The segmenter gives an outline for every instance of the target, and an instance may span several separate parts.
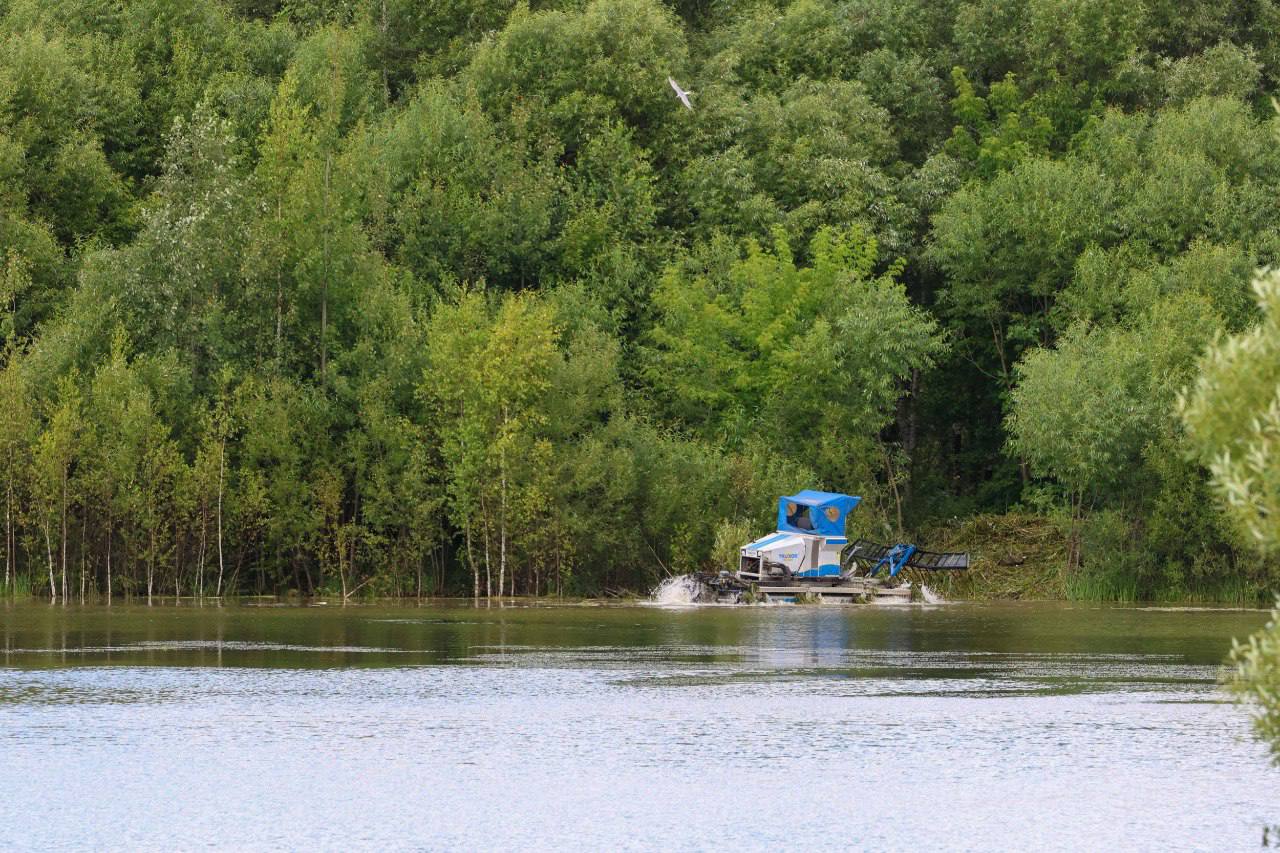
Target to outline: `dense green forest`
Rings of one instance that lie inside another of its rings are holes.
[[[1277,563],[1258,550],[1257,528],[1278,510],[1275,316],[1259,310],[1250,282],[1280,255],[1280,148],[1271,96],[1280,81],[1280,5],[1157,0],[548,0],[0,0],[0,446],[5,588],[64,598],[98,595],[593,593],[645,589],[664,573],[705,565],[722,545],[770,525],[775,494],[811,486],[862,494],[861,530],[883,540],[1010,510],[1053,518],[1066,544],[1068,589],[1102,597],[1258,597],[1274,587]],[[1240,369],[1240,346],[1271,371]],[[688,110],[667,77],[693,92]]]

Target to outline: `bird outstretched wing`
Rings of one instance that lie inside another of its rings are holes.
[[[677,95],[678,99],[689,109],[693,109],[688,96],[694,93],[682,89],[676,81],[669,76],[667,81]]]

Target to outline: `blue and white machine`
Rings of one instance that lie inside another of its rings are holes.
[[[803,578],[838,577],[842,574],[841,554],[848,542],[845,533],[847,517],[859,504],[860,497],[804,489],[795,495],[778,498],[777,532],[747,544],[742,548],[738,574],[744,580],[759,580],[772,577]]]
[[[710,594],[721,600],[736,600],[749,590],[766,596],[789,598],[807,594],[820,598],[866,599],[874,597],[910,595],[909,586],[893,581],[905,567],[933,570],[968,568],[968,553],[938,553],[919,550],[915,545],[904,543],[887,546],[861,539],[850,543],[845,532],[849,514],[860,504],[860,497],[805,489],[797,494],[778,498],[777,530],[742,547],[737,572],[724,571],[702,579]]]

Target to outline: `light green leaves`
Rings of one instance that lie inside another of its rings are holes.
[[[1280,274],[1266,270],[1253,283],[1264,318],[1255,328],[1217,341],[1200,363],[1200,374],[1184,398],[1182,414],[1200,456],[1209,467],[1230,514],[1253,546],[1268,552],[1280,546]]]
[[[1139,458],[1140,451],[1155,433],[1162,412],[1160,397],[1151,386],[1151,362],[1140,335],[1120,329],[1093,330],[1077,327],[1060,342],[1055,350],[1039,349],[1029,354],[1020,365],[1008,423],[1011,448],[1029,461],[1035,474],[1055,478],[1075,492],[1098,492],[1123,481]]]
[[[655,296],[662,318],[653,333],[654,351],[649,381],[670,412],[706,439],[740,447],[749,436],[764,437],[786,454],[832,473],[848,464],[848,459],[815,456],[825,433],[840,433],[849,441],[874,437],[891,418],[904,380],[914,370],[927,367],[943,348],[933,320],[911,304],[892,274],[875,276],[876,245],[858,232],[844,235],[823,229],[811,244],[812,267],[798,266],[780,232],[771,252],[749,241],[744,256],[722,269],[670,268]]]
[[[1280,763],[1280,609],[1275,609],[1266,627],[1252,636],[1244,643],[1234,642],[1231,657],[1236,666],[1235,676],[1230,685],[1238,696],[1254,704],[1254,726],[1258,737],[1270,745],[1273,761]]]

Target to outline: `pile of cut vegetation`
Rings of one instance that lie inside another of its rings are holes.
[[[962,520],[953,520],[921,532],[920,541],[927,541],[931,550],[951,552],[966,551],[971,555],[969,571],[929,573],[928,585],[947,599],[1058,599],[1066,597],[1063,571],[1066,561],[1066,538],[1063,529],[1051,519],[1033,514],[1012,513],[1005,515],[985,514]]]

